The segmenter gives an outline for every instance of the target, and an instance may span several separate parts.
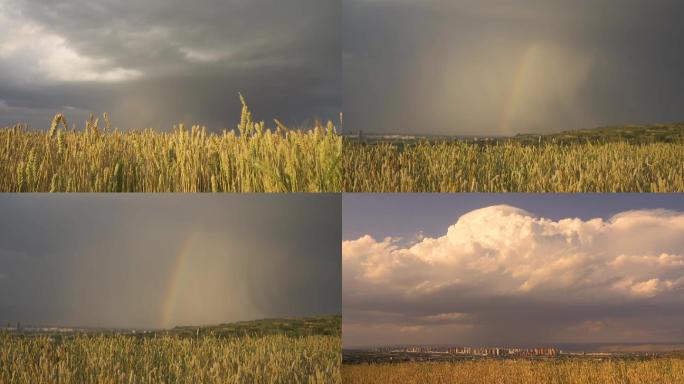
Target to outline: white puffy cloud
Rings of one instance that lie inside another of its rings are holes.
[[[537,217],[523,210],[508,206],[492,206],[467,213],[448,229],[444,236],[436,238],[424,238],[415,244],[403,245],[391,238],[376,240],[369,236],[343,242],[343,263],[345,275],[346,291],[377,289],[413,296],[426,295],[454,285],[473,287],[484,293],[520,295],[561,293],[565,297],[589,298],[609,295],[629,297],[653,296],[684,287],[684,214],[661,210],[623,212],[607,220],[599,219],[586,220],[568,218],[556,221]]]
[[[3,36],[0,46],[0,58],[6,62],[22,63],[10,68],[15,72],[11,75],[22,77],[22,81],[76,82],[81,81],[104,82],[115,82],[135,79],[143,74],[140,70],[121,67],[102,57],[90,57],[79,52],[72,47],[64,37],[50,31],[43,26],[21,16],[10,12],[0,3],[0,32]]]
[[[673,308],[684,303],[684,213],[664,210],[647,210],[622,212],[606,220],[599,218],[588,220],[569,218],[556,220],[539,217],[515,207],[501,205],[483,208],[464,214],[440,238],[425,237],[408,244],[390,237],[379,240],[367,235],[354,240],[343,241],[343,306],[350,325],[376,322],[409,327],[430,324],[465,324],[502,326],[502,318],[520,327],[557,325],[569,332],[604,332],[615,337],[635,334],[633,317],[645,306],[651,309],[650,315],[659,316],[658,308]]]

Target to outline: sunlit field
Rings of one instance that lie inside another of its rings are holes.
[[[240,336],[229,336],[221,332],[220,328],[192,332],[178,331],[150,334],[68,334],[18,335],[7,332],[0,334],[0,383],[340,383],[340,335],[317,334],[303,329],[273,329],[273,334],[262,330],[261,334],[254,332],[260,325]],[[233,326],[228,333],[236,331]],[[333,323],[339,323],[339,316]]]
[[[368,143],[355,140],[345,140],[343,157],[344,189],[350,192],[680,192],[684,191],[684,140],[680,135],[669,141],[635,140],[619,137],[613,140],[599,140],[582,137],[571,142],[553,139],[523,138],[490,142],[442,141],[388,142],[380,140]]]
[[[664,357],[647,360],[547,360],[543,361],[523,360],[496,360],[470,361],[455,363],[413,363],[366,365],[343,365],[342,371],[343,383],[348,384],[427,384],[431,383],[450,384],[535,384],[539,383],[550,384],[616,384],[620,383],[641,384],[674,384],[684,382],[684,358],[668,358]]]
[[[21,125],[0,129],[0,191],[7,192],[290,192],[332,192],[341,190],[342,182],[341,163],[342,141],[331,121],[325,125],[318,123],[309,130],[289,129],[277,120],[273,129],[266,127],[265,123],[255,121],[243,100],[241,120],[236,130],[226,130],[219,134],[208,133],[204,127],[194,126],[188,129],[182,125],[177,126],[170,132],[162,132],[149,129],[123,132],[112,129],[107,115],[100,119],[91,118],[83,129],[69,126],[64,116],[56,115],[49,130],[41,131],[30,130]]]
[[[150,337],[118,336],[105,336],[99,335],[57,339],[46,337],[21,338],[0,336],[0,382],[7,383],[204,383],[339,383],[339,339],[331,336],[310,336],[295,338],[280,335],[219,339],[208,336],[197,339],[174,336]]]

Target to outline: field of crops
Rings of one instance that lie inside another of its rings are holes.
[[[340,383],[340,337],[319,335],[299,337],[280,335],[250,336],[224,338],[211,336],[183,337],[176,335],[147,336],[125,335],[34,336],[24,337],[4,334],[0,336],[0,383],[244,383]]]
[[[649,360],[606,360],[602,361],[584,360],[541,361],[523,360],[500,360],[470,361],[455,363],[414,363],[371,365],[342,365],[342,376],[344,384],[421,384],[425,383],[456,384],[535,384],[539,383],[552,384],[591,384],[595,383],[616,384],[628,383],[633,384],[674,384],[684,382],[684,358],[658,358]]]
[[[102,120],[90,118],[84,129],[69,128],[64,116],[56,115],[49,131],[31,131],[20,125],[0,129],[0,192],[268,192],[340,192],[342,184],[341,163],[342,141],[331,121],[326,126],[318,123],[309,130],[290,130],[277,120],[275,129],[268,129],[263,122],[255,122],[243,99],[242,115],[237,131],[231,130],[218,134],[208,133],[204,127],[197,126],[187,129],[180,124],[171,132],[161,132],[150,129],[126,132],[112,131],[106,114]]]
[[[458,141],[431,142],[427,141],[404,144],[376,142],[371,144],[345,139],[343,159],[344,190],[351,192],[684,192],[684,142],[673,143],[663,142],[636,144],[628,142],[579,142],[570,144],[541,141],[537,146],[511,141],[484,144]]]

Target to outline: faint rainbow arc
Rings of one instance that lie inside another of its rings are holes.
[[[513,84],[505,102],[503,112],[499,124],[499,132],[509,135],[511,130],[510,124],[514,114],[519,105],[521,97],[528,79],[531,65],[538,51],[538,45],[535,44],[528,47],[523,54],[516,67],[515,74],[513,80]]]
[[[165,328],[170,328],[172,325],[173,316],[175,309],[180,282],[184,271],[186,269],[190,254],[190,251],[196,237],[194,233],[185,238],[181,245],[173,263],[167,282],[161,310],[160,327]]]

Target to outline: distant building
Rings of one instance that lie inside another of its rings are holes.
[[[559,350],[553,347],[549,348],[507,348],[495,347],[483,348],[461,347],[451,347],[445,350],[448,354],[471,355],[488,356],[492,357],[513,356],[525,357],[534,356],[555,356],[560,354]]]

